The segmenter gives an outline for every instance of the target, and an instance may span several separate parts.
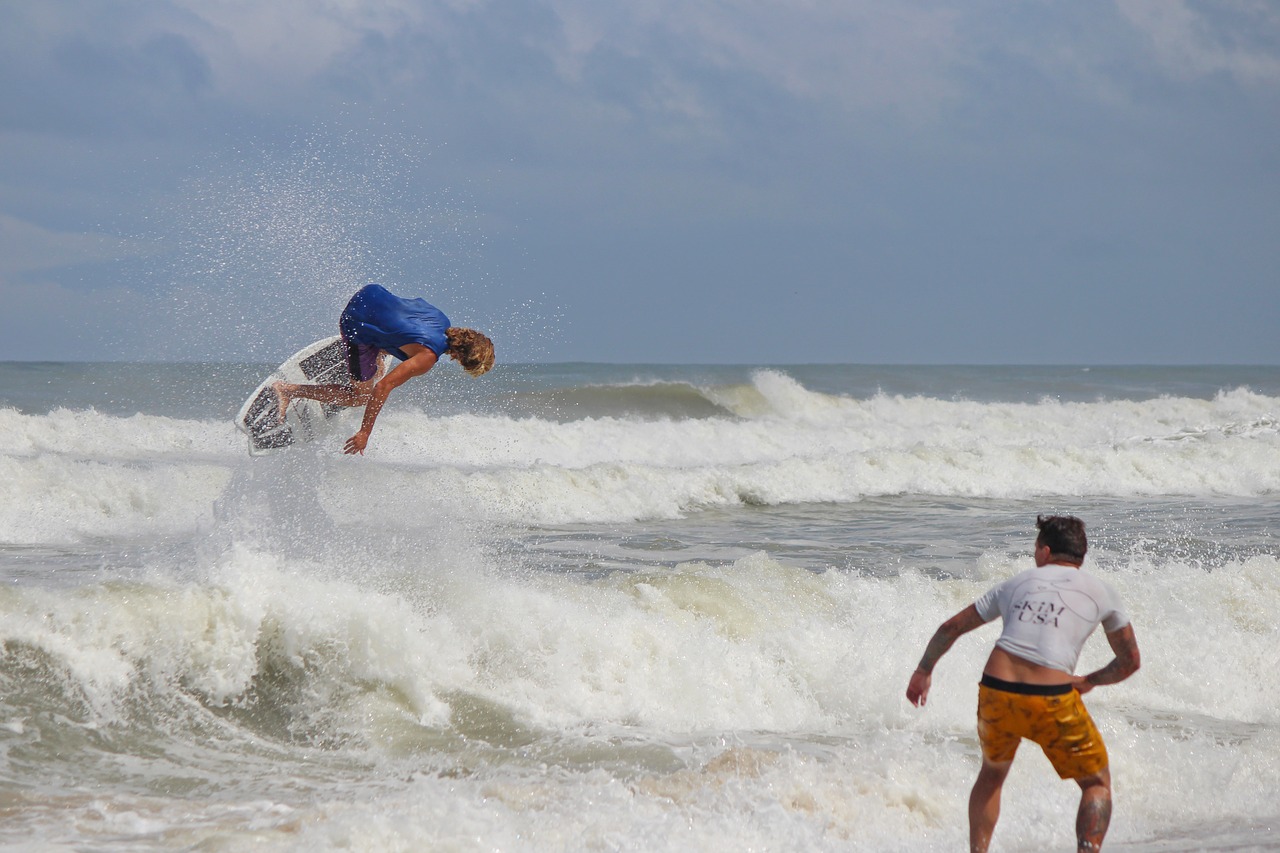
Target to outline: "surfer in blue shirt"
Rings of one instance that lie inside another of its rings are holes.
[[[344,444],[346,454],[363,454],[378,415],[391,392],[409,379],[426,373],[446,354],[459,363],[469,375],[479,376],[489,371],[494,363],[494,346],[487,336],[473,329],[454,327],[442,311],[421,298],[409,299],[396,296],[377,284],[370,284],[358,291],[348,303],[339,320],[339,330],[348,350],[348,365],[352,380],[350,384],[309,385],[278,382],[273,387],[279,400],[279,414],[282,421],[291,399],[302,398],[343,406],[365,406],[365,411],[360,430]],[[396,358],[400,363],[384,373],[386,355]]]

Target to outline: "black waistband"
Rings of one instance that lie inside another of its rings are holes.
[[[1070,692],[1074,689],[1071,683],[1046,685],[1006,681],[984,673],[981,680],[981,684],[989,688],[1005,692],[1028,695],[1039,695],[1044,696],[1065,694]]]

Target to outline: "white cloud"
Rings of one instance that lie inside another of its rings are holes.
[[[257,0],[174,0],[197,24],[187,27],[187,35],[201,39],[222,90],[252,102],[301,84],[328,68],[337,58],[355,49],[363,38],[373,33],[389,37],[403,31],[417,29],[430,24],[434,4],[399,0],[323,0],[275,0],[266,4]]]
[[[1182,0],[1117,0],[1122,14],[1149,39],[1156,59],[1169,75],[1177,79],[1190,79],[1225,72],[1244,85],[1280,85],[1280,57],[1275,50],[1280,38],[1280,6],[1258,0],[1220,0],[1212,5],[1198,7]]]
[[[358,56],[373,58],[374,94],[398,99],[443,85],[423,68],[422,54],[432,54],[468,81],[518,94],[528,82],[506,71],[504,52],[516,45],[541,53],[567,88],[580,91],[599,57],[628,57],[644,69],[648,85],[633,107],[697,119],[710,111],[701,88],[710,73],[852,111],[887,108],[917,114],[970,95],[967,74],[999,53],[1014,55],[1090,95],[1112,98],[1107,78],[1116,75],[1133,43],[1119,39],[1107,8],[1097,10],[1098,29],[1082,26],[1096,16],[1032,3],[1014,17],[1004,2],[952,2],[907,4],[869,0],[727,0],[715,3],[652,0],[642,3],[601,3],[588,0],[533,0],[514,6],[479,0],[171,0],[145,4],[84,4],[35,4],[17,16],[39,45],[68,36],[137,52],[162,40],[192,51],[206,64],[215,97],[258,109],[304,103],[313,82]],[[1203,7],[1180,0],[1115,0],[1121,16],[1148,39],[1156,67],[1176,80],[1223,71],[1250,85],[1280,83],[1280,59],[1274,47],[1280,32],[1280,10],[1262,0],[1227,0]]]
[[[853,108],[930,104],[955,94],[949,78],[950,65],[957,58],[955,26],[962,13],[938,5],[927,8],[854,0],[840,2],[741,0],[713,4],[655,0],[642,4],[600,4],[569,0],[550,0],[561,23],[561,38],[554,44],[542,44],[565,79],[577,83],[591,53],[609,51],[640,58],[673,71],[682,64],[758,79],[799,98],[826,100]]]

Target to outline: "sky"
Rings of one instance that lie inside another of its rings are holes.
[[[639,3],[557,0],[0,0],[0,360],[217,360],[274,362],[333,330],[345,299],[369,280],[440,305],[455,323],[489,331],[502,359],[518,362],[1033,364],[1280,364],[1280,4],[1272,0],[652,0]]]

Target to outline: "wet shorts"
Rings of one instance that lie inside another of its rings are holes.
[[[381,350],[376,347],[367,345],[350,343],[344,339],[348,352],[348,368],[354,380],[359,381],[366,381],[374,378],[377,374]]]
[[[1046,687],[1011,683],[985,676],[979,687],[978,732],[984,757],[990,762],[1001,763],[1012,761],[1023,737],[1038,743],[1062,779],[1076,779],[1097,774],[1109,766],[1105,745],[1078,692],[1068,685]]]

